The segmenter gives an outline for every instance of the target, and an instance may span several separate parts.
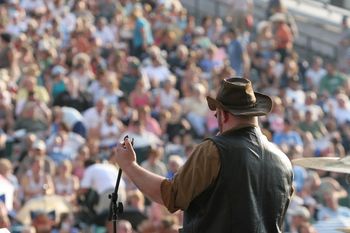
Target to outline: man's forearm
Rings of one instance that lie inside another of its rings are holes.
[[[152,200],[160,204],[163,204],[160,187],[162,182],[165,178],[163,177],[150,172],[140,166],[135,162],[128,166],[129,167],[122,168],[123,170],[127,175],[141,191],[142,192],[148,197]]]

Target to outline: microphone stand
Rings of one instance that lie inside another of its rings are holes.
[[[108,220],[113,222],[113,232],[116,233],[117,233],[117,229],[116,228],[118,217],[118,212],[119,214],[123,213],[123,204],[122,202],[118,202],[118,191],[121,178],[122,174],[122,170],[123,169],[119,168],[118,175],[115,187],[114,192],[108,196],[111,201],[110,200],[109,215]],[[134,140],[132,137],[131,143],[132,147],[134,143]],[[125,136],[124,140],[128,138],[128,136]]]
[[[113,232],[115,233],[117,232],[116,227],[116,225],[118,217],[118,212],[119,214],[123,213],[123,206],[122,202],[118,202],[118,191],[122,173],[122,169],[120,169],[119,168],[118,175],[114,192],[111,194],[109,194],[109,199],[111,199],[109,210],[109,216],[108,220],[113,222]]]

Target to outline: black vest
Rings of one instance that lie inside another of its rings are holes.
[[[256,127],[247,127],[241,129],[230,131],[206,140],[211,140],[215,143],[219,150],[221,165],[218,177],[214,184],[193,200],[188,208],[185,212],[183,228],[181,232],[190,233],[273,233],[282,232],[282,226],[285,214],[288,207],[292,192],[292,185],[293,175],[291,163],[285,154],[267,140]]]

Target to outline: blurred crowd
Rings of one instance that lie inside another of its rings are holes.
[[[260,118],[260,125],[265,135],[285,152],[291,159],[305,157],[345,157],[350,151],[350,83],[348,73],[350,45],[350,30],[346,17],[343,21],[343,32],[339,37],[338,61],[327,60],[315,55],[311,61],[301,57],[294,47],[294,41],[298,36],[298,29],[293,17],[280,1],[270,1],[265,20],[254,21],[252,1],[230,1],[227,18],[206,16],[199,19],[190,14],[179,0],[2,0],[0,6],[0,228],[9,228],[13,232],[111,232],[111,223],[108,219],[110,202],[108,196],[114,191],[118,170],[113,149],[127,135],[133,139],[138,161],[144,168],[171,179],[190,155],[195,144],[207,136],[218,133],[215,115],[208,109],[205,96],[215,94],[221,80],[233,76],[240,76],[251,80],[255,89],[272,97],[274,105],[271,114]],[[350,218],[349,185],[346,175],[308,170],[295,166],[295,193],[288,210],[285,224],[286,232],[315,233],[318,225],[331,219]],[[163,207],[147,199],[124,175],[119,186],[118,200],[124,204],[124,212],[118,215],[117,232],[161,233],[176,232],[182,221],[182,213],[171,214]]]

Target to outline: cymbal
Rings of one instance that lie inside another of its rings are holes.
[[[338,228],[337,230],[344,233],[350,233],[350,227],[347,227],[343,228]]]
[[[298,165],[307,168],[316,169],[333,172],[344,173],[350,173],[350,156],[347,156],[343,158],[335,157],[331,157],[311,158],[304,158],[296,159],[292,160],[293,165]]]

